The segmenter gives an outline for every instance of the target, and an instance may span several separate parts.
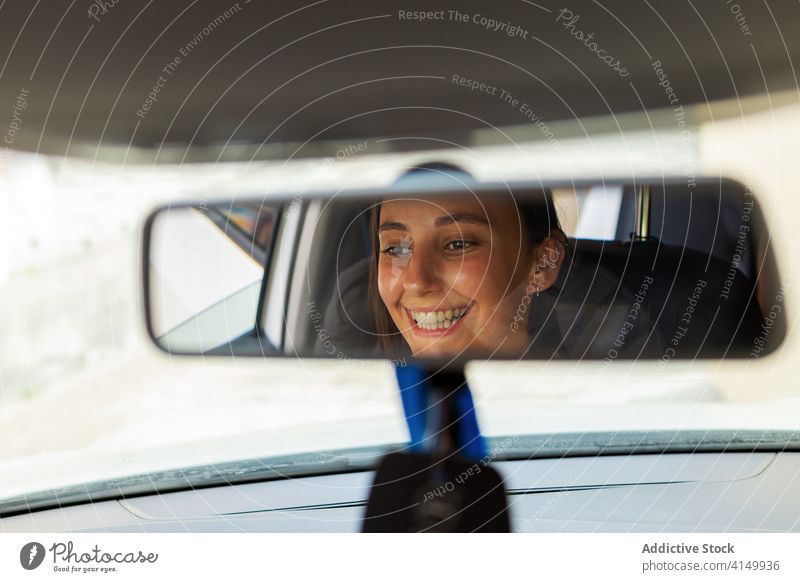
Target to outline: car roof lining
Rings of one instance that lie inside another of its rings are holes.
[[[467,0],[458,5],[462,14],[481,14],[524,28],[529,38],[513,38],[469,22],[412,23],[399,19],[397,5],[386,0],[369,3],[314,2],[301,6],[288,1],[223,5],[209,1],[138,4],[117,3],[93,20],[83,4],[65,12],[19,0],[7,0],[0,9],[0,54],[8,55],[0,69],[0,110],[11,113],[24,90],[25,108],[12,148],[72,156],[122,155],[133,151],[175,150],[183,161],[192,151],[210,148],[227,156],[281,157],[326,155],[365,136],[434,138],[461,144],[474,142],[476,130],[497,133],[497,127],[517,127],[531,137],[537,128],[519,110],[493,95],[479,94],[451,81],[454,73],[506,91],[525,102],[546,123],[670,108],[652,63],[660,62],[682,107],[711,102],[798,88],[791,64],[800,58],[800,38],[782,32],[800,28],[800,12],[795,2],[772,2],[768,7],[743,4],[752,38],[744,36],[726,3],[700,3],[692,16],[683,4],[665,0],[648,3],[575,1],[570,10],[580,17],[579,28],[590,31],[608,54],[623,55],[630,76],[622,78],[554,20],[558,10],[523,2],[505,4],[501,13],[491,14],[484,3]],[[148,111],[141,108],[161,75],[166,80]],[[417,141],[391,140],[385,147],[402,150],[420,147]],[[182,62],[168,77],[163,71],[178,56]],[[403,9],[430,9],[426,3],[411,1]]]

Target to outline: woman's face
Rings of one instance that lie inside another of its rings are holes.
[[[526,323],[531,304],[529,295],[547,288],[556,280],[564,249],[549,237],[534,250],[523,243],[522,225],[515,206],[510,200],[480,201],[470,196],[430,200],[400,199],[383,202],[379,210],[379,235],[378,290],[390,316],[415,355],[429,357],[453,356],[466,351],[487,356],[494,354],[519,355],[526,349],[530,340]]]

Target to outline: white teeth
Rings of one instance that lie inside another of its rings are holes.
[[[466,308],[458,308],[454,309],[449,309],[442,311],[437,311],[421,312],[411,311],[412,317],[420,329],[430,330],[441,329],[447,329],[453,325],[466,312]]]

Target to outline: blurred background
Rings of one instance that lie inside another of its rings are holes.
[[[210,457],[231,458],[230,439],[244,445],[241,456],[403,441],[407,438],[391,369],[381,361],[330,366],[311,360],[229,360],[172,358],[155,349],[146,338],[141,309],[140,256],[141,228],[147,213],[158,205],[178,200],[211,200],[233,194],[251,193],[256,197],[346,187],[389,184],[410,165],[442,154],[375,155],[343,160],[332,158],[250,164],[129,166],[81,159],[68,159],[6,150],[0,161],[0,182],[5,208],[0,215],[0,296],[5,327],[0,335],[0,461],[8,470],[29,459],[28,472],[11,489],[24,488],[26,479],[41,480],[42,459],[104,451],[108,454],[195,445],[191,459],[207,444]],[[608,216],[617,216],[619,192],[557,190],[557,204],[568,233],[591,236],[613,231],[597,208],[608,207]],[[489,148],[478,160],[451,152],[443,157],[469,168],[480,180],[529,177],[524,161],[512,162],[505,148]],[[592,208],[593,221],[579,220],[582,207]],[[278,385],[264,380],[278,373],[289,381]],[[303,405],[313,397],[314,409]],[[166,466],[176,461],[165,456]]]
[[[71,160],[7,151],[0,160],[0,189],[5,210],[0,215],[0,297],[4,327],[0,337],[0,473],[5,474],[0,496],[60,482],[88,480],[91,476],[106,477],[126,471],[122,458],[136,465],[130,454],[192,446],[193,451],[172,456],[158,453],[144,463],[148,468],[222,459],[248,458],[262,454],[401,441],[406,437],[390,370],[380,363],[344,370],[286,361],[229,361],[171,358],[150,345],[143,328],[140,285],[140,232],[147,213],[158,204],[181,199],[210,199],[230,190],[233,174],[241,174],[241,167],[205,165],[144,167]],[[304,161],[303,183],[293,180],[292,188],[332,183],[336,173],[330,164]],[[249,185],[264,194],[263,178],[275,189],[290,186],[279,177],[281,165],[260,164]],[[275,374],[287,374],[309,390],[300,400],[285,386],[264,381]],[[62,476],[50,461],[65,456],[76,460],[94,458],[93,466],[81,469],[59,460]],[[302,404],[307,397],[318,403],[312,410]],[[95,462],[108,454],[108,464]]]
[[[437,161],[459,164],[480,180],[582,179],[729,176],[776,200],[797,177],[790,153],[796,151],[800,113],[794,64],[800,51],[796,31],[800,18],[796,2],[678,3],[575,0],[571,9],[608,54],[623,60],[631,76],[621,76],[570,32],[562,9],[525,1],[497,6],[463,0],[457,10],[520,27],[528,38],[514,37],[471,21],[418,22],[404,20],[393,2],[230,3],[188,0],[140,5],[129,2],[51,7],[19,0],[0,3],[0,127],[4,140],[0,153],[0,497],[56,485],[224,460],[406,441],[407,432],[392,371],[385,363],[186,359],[170,358],[148,343],[142,326],[139,267],[140,226],[151,208],[171,200],[205,200],[387,185],[415,163]],[[795,409],[738,408],[740,400],[797,395],[792,355],[772,360],[770,382],[756,366],[749,377],[736,367],[697,361],[654,374],[652,368],[598,370],[568,362],[495,366],[478,363],[469,370],[485,434],[696,426],[795,426]],[[568,235],[602,239],[613,234],[621,193],[603,189],[555,193]],[[769,219],[792,221],[790,195],[779,210],[769,205]],[[710,414],[705,403],[732,402],[724,414]],[[466,88],[457,78],[496,89],[491,92]],[[412,0],[403,9],[428,10],[428,3]],[[800,250],[786,246],[789,265]]]

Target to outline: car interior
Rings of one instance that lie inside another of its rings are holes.
[[[166,442],[120,452],[102,442],[88,453],[94,472],[64,469],[48,482],[52,466],[73,458],[59,448],[31,473],[51,485],[0,499],[0,532],[397,532],[416,531],[613,532],[800,532],[800,440],[797,428],[791,271],[797,260],[790,223],[798,212],[790,187],[800,179],[790,157],[797,148],[799,39],[800,15],[796,1],[749,6],[746,32],[729,4],[574,0],[571,23],[558,20],[558,9],[525,0],[503,6],[465,0],[455,10],[526,27],[524,40],[469,20],[405,21],[394,2],[235,2],[235,11],[208,0],[157,3],[107,2],[102,14],[17,1],[0,2],[0,43],[9,52],[0,69],[0,108],[15,115],[13,150],[47,158],[54,175],[65,159],[118,169],[164,170],[163,196],[142,218],[137,240],[135,317],[147,348],[175,368],[162,383],[171,415],[195,397],[189,365],[200,375],[227,360],[232,375],[205,390],[220,402],[236,390],[239,368],[260,364],[258,384],[243,388],[238,411],[263,413],[256,431],[238,433],[240,419],[208,404],[211,419],[231,433],[192,442],[159,415],[135,425],[138,439],[166,427]],[[566,256],[556,279],[524,315],[534,335],[524,357],[420,359],[408,349],[386,352],[370,309],[371,274],[377,266],[370,215],[386,197],[509,194],[523,200],[558,190],[569,193],[562,217],[591,213],[579,192],[612,186],[621,190],[619,206],[607,206],[614,231],[600,237],[566,226]],[[291,363],[333,376],[344,394],[358,371],[370,390],[389,377],[394,417],[405,438],[387,439],[388,423],[368,417],[372,400],[335,401],[331,409],[366,412],[348,425],[347,416],[315,416],[317,379],[286,372]],[[212,289],[233,262],[246,275],[190,313],[161,319],[160,291]],[[193,219],[165,245],[172,261],[157,264],[159,219],[184,211]],[[180,252],[194,251],[192,231],[221,244],[230,263],[197,252],[198,278]],[[373,431],[378,444],[307,446],[326,432]],[[625,56],[626,70],[614,69],[578,36],[577,21],[609,55]],[[125,393],[112,422],[124,422],[131,402],[144,414],[157,398]],[[26,458],[4,460],[6,476],[26,469]],[[449,485],[456,492],[426,505],[429,493]],[[451,483],[478,465],[480,476],[456,487]],[[413,0],[404,8],[426,11],[428,3]],[[89,395],[115,390],[109,380]]]
[[[529,314],[531,329],[537,330],[529,357],[545,359],[605,359],[611,352],[614,359],[657,359],[673,344],[669,358],[686,359],[717,357],[746,358],[761,329],[765,311],[758,298],[775,294],[780,282],[769,247],[765,226],[753,194],[731,181],[705,181],[689,187],[684,183],[665,183],[647,188],[649,210],[646,235],[636,234],[636,187],[624,186],[614,241],[567,237],[567,257],[556,283],[546,290]],[[381,357],[375,326],[368,308],[367,293],[372,252],[369,218],[373,200],[345,202],[332,203],[308,202],[316,210],[305,214],[303,237],[310,238],[306,267],[294,273],[299,304],[313,305],[321,314],[326,336],[351,357]],[[327,357],[319,333],[320,321],[297,308],[304,315],[285,322],[292,343],[284,348],[292,352]],[[252,331],[234,340],[228,347],[215,346],[209,353],[258,353],[266,348],[258,324]],[[617,337],[644,284],[646,298],[640,316],[645,322],[620,345]],[[776,347],[786,328],[779,316],[773,330]],[[691,306],[671,298],[695,296]],[[265,214],[275,214],[274,209],[265,207]]]

